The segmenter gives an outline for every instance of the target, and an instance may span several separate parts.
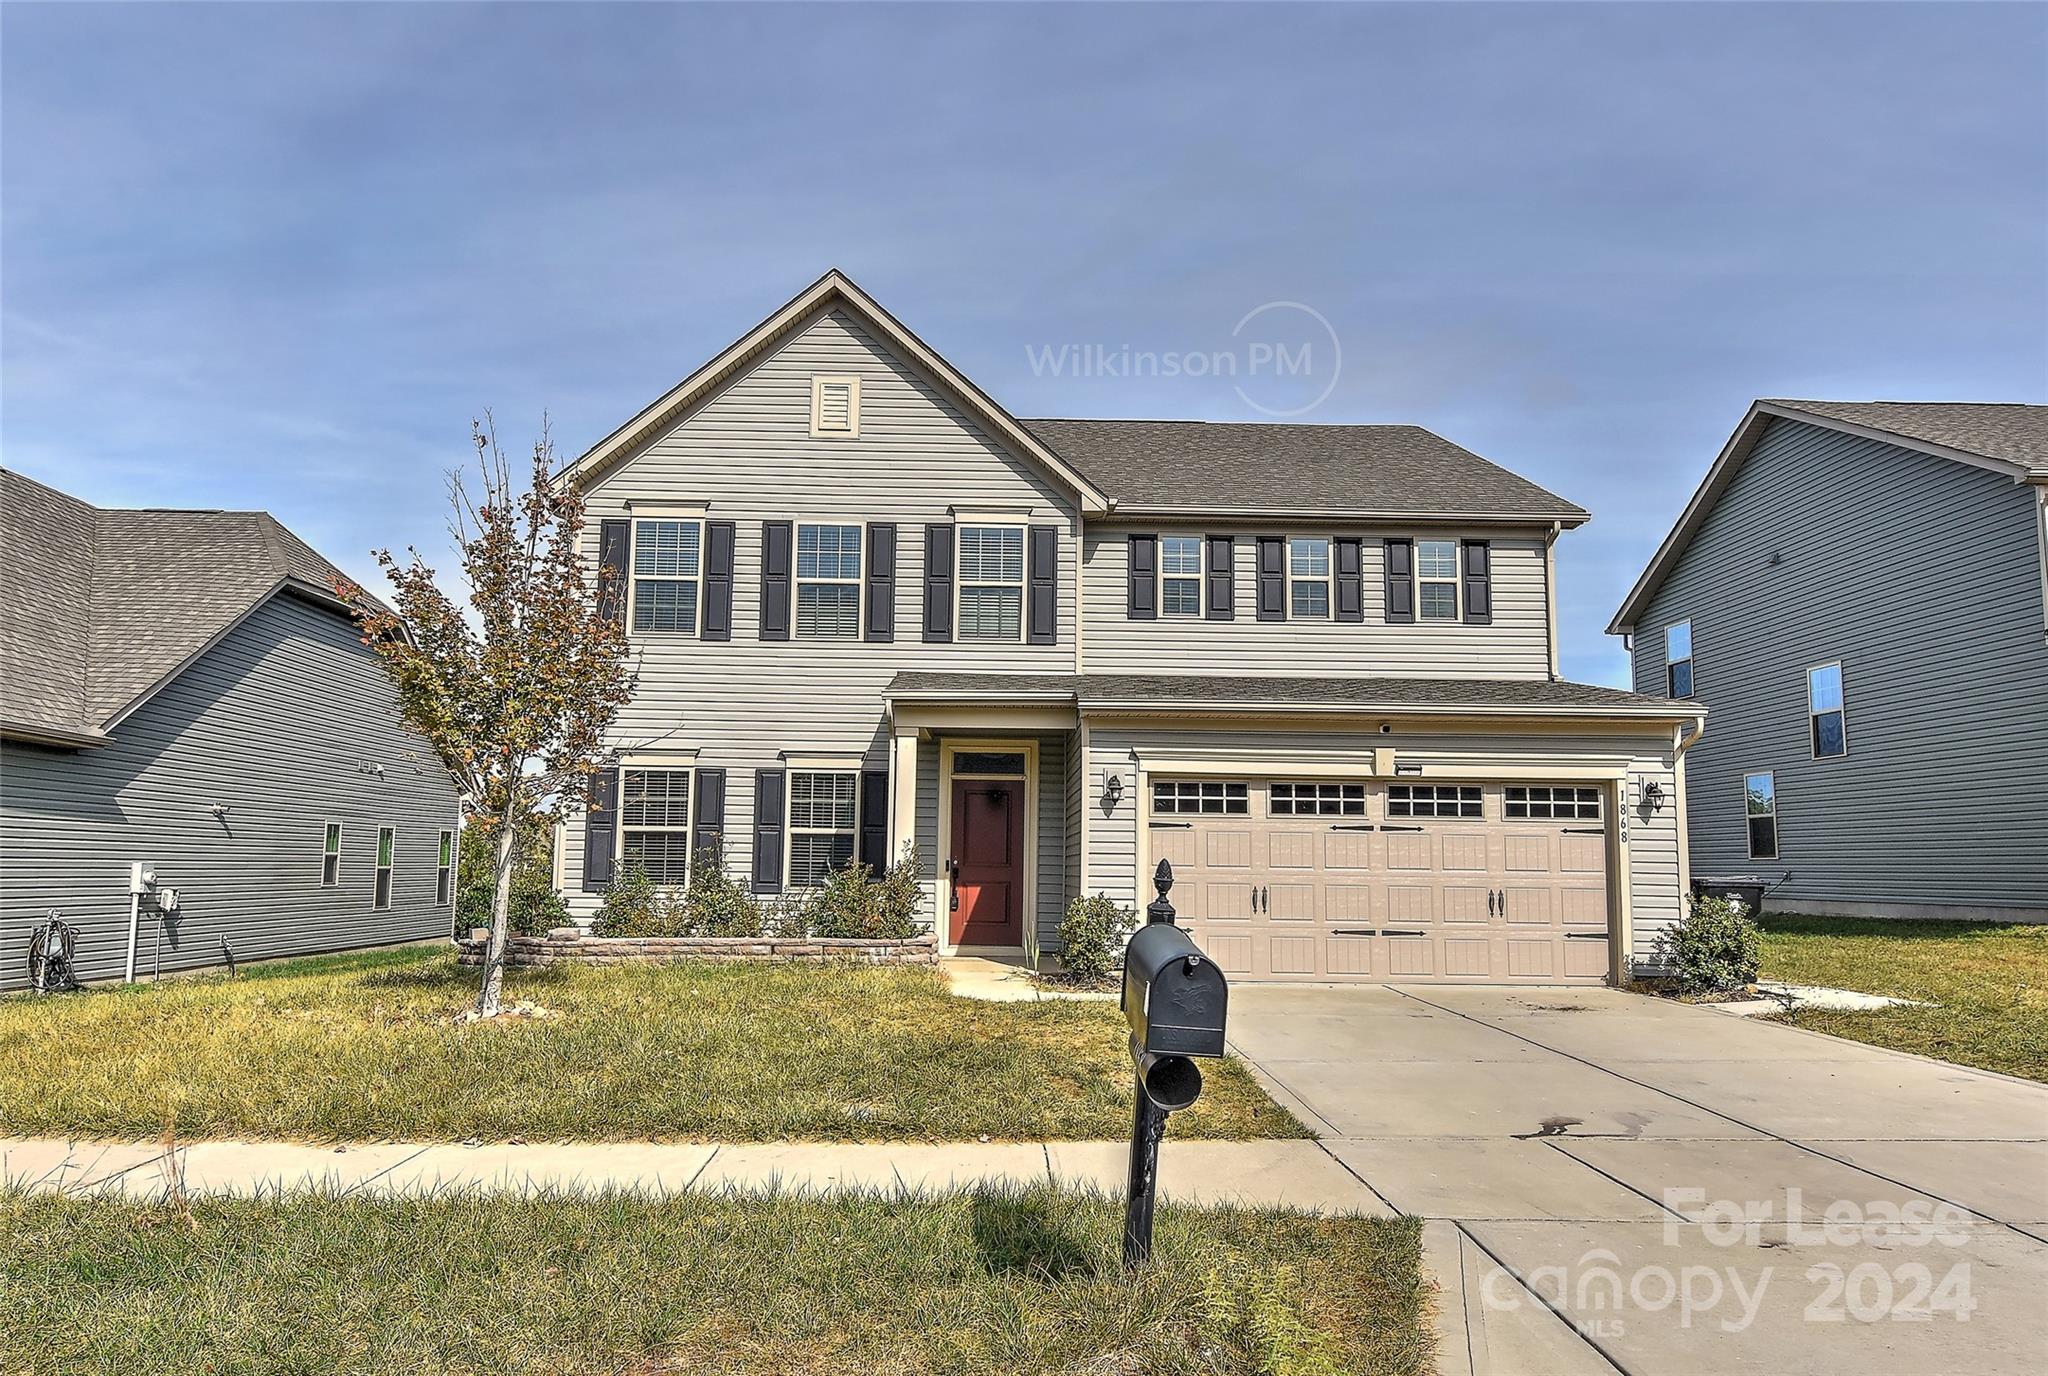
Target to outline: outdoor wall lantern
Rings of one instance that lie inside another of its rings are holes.
[[[1665,793],[1660,781],[1650,780],[1643,784],[1640,795],[1642,804],[1648,812],[1654,813],[1660,809],[1665,799]]]
[[[1124,785],[1119,775],[1113,772],[1107,775],[1103,791],[1103,797],[1106,808],[1113,811],[1120,801],[1124,791]]]

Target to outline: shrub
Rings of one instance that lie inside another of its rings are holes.
[[[705,847],[695,858],[688,885],[674,905],[674,935],[717,937],[759,937],[765,932],[764,910],[745,884],[733,878],[727,868],[722,847]]]
[[[903,858],[878,879],[865,864],[856,862],[831,872],[823,886],[791,908],[793,914],[800,914],[811,935],[828,938],[906,939],[918,934],[925,895],[913,849],[907,848]]]
[[[1656,953],[1685,991],[1696,993],[1716,992],[1747,985],[1755,981],[1761,964],[1760,928],[1737,901],[1719,897],[1693,896],[1685,917],[1659,934]]]
[[[640,861],[633,858],[620,867],[592,924],[593,934],[606,937],[638,937],[673,935],[673,905],[667,895],[656,886]]]
[[[508,918],[512,935],[543,935],[551,929],[570,923],[566,902],[553,889],[551,833],[545,827],[535,826],[515,853]],[[491,919],[493,871],[496,860],[495,832],[474,824],[462,831],[458,855],[459,888],[456,905],[458,933],[464,935],[476,928],[489,926]]]
[[[1087,897],[1077,897],[1071,901],[1057,928],[1063,969],[1079,978],[1092,981],[1106,979],[1121,960],[1123,945],[1137,918],[1133,910],[1119,905],[1102,893]]]

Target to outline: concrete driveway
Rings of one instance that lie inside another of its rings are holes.
[[[2048,1087],[1694,1007],[1607,990],[1397,986],[1348,988],[1265,985],[1232,989],[1232,1042],[1282,1100],[1325,1136],[1324,1147],[1393,1209],[1427,1218],[1427,1261],[1443,1291],[1443,1370],[1472,1373],[1769,1373],[1773,1374],[2048,1373]]]

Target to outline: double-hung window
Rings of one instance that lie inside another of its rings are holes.
[[[1416,544],[1417,600],[1419,619],[1427,621],[1456,621],[1459,615],[1458,568],[1458,543],[1452,540],[1418,540]]]
[[[792,772],[789,783],[788,822],[788,884],[799,888],[821,886],[832,871],[852,863],[856,842],[858,776],[857,772]]]
[[[620,859],[625,864],[638,863],[655,885],[679,889],[687,884],[690,864],[690,807],[691,771],[687,769],[636,768],[622,768],[619,817]]]
[[[958,528],[959,634],[964,639],[1015,641],[1021,640],[1024,584],[1024,528],[1020,525],[962,525]]]
[[[1202,571],[1203,541],[1200,536],[1168,535],[1160,537],[1160,609],[1162,615],[1170,617],[1199,617],[1202,610],[1201,575]]]
[[[1744,775],[1745,811],[1748,857],[1752,859],[1778,859],[1777,813],[1774,775],[1768,771]]]
[[[798,524],[796,532],[796,633],[799,638],[859,638],[860,624],[862,527],[858,525],[822,525]]]
[[[1666,681],[1667,695],[1674,698],[1690,698],[1693,693],[1693,657],[1691,624],[1689,620],[1668,626],[1665,631]]]
[[[1290,616],[1301,618],[1327,618],[1330,614],[1330,541],[1324,537],[1291,537],[1288,543]]]
[[[702,527],[699,521],[672,519],[637,519],[634,523],[632,559],[631,627],[635,631],[696,633],[700,582]]]
[[[322,853],[321,888],[335,887],[338,883],[340,856],[341,824],[337,822],[327,822],[324,828]]]
[[[382,827],[378,829],[375,874],[373,892],[373,908],[379,910],[388,909],[391,905],[395,842],[394,829],[390,827]]]
[[[1810,731],[1813,758],[1839,757],[1846,754],[1846,737],[1843,674],[1839,662],[1812,667],[1808,672]]]
[[[435,906],[449,906],[452,899],[452,881],[454,857],[454,832],[444,829],[439,832]]]

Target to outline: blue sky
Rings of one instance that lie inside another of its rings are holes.
[[[1696,5],[1333,7],[40,6],[9,3],[0,15],[0,442],[9,465],[102,504],[263,506],[360,577],[372,545],[441,544],[441,471],[463,458],[469,419],[489,406],[516,449],[549,411],[561,450],[579,452],[830,265],[843,268],[1016,414],[1259,419],[1229,378],[1050,376],[1030,351],[1066,342],[1192,353],[1228,349],[1240,317],[1271,300],[1304,302],[1329,321],[1344,351],[1334,390],[1306,420],[1421,423],[1589,507],[1596,520],[1560,544],[1566,672],[1617,683],[1626,670],[1604,621],[1754,396],[2048,401],[2048,7]]]

